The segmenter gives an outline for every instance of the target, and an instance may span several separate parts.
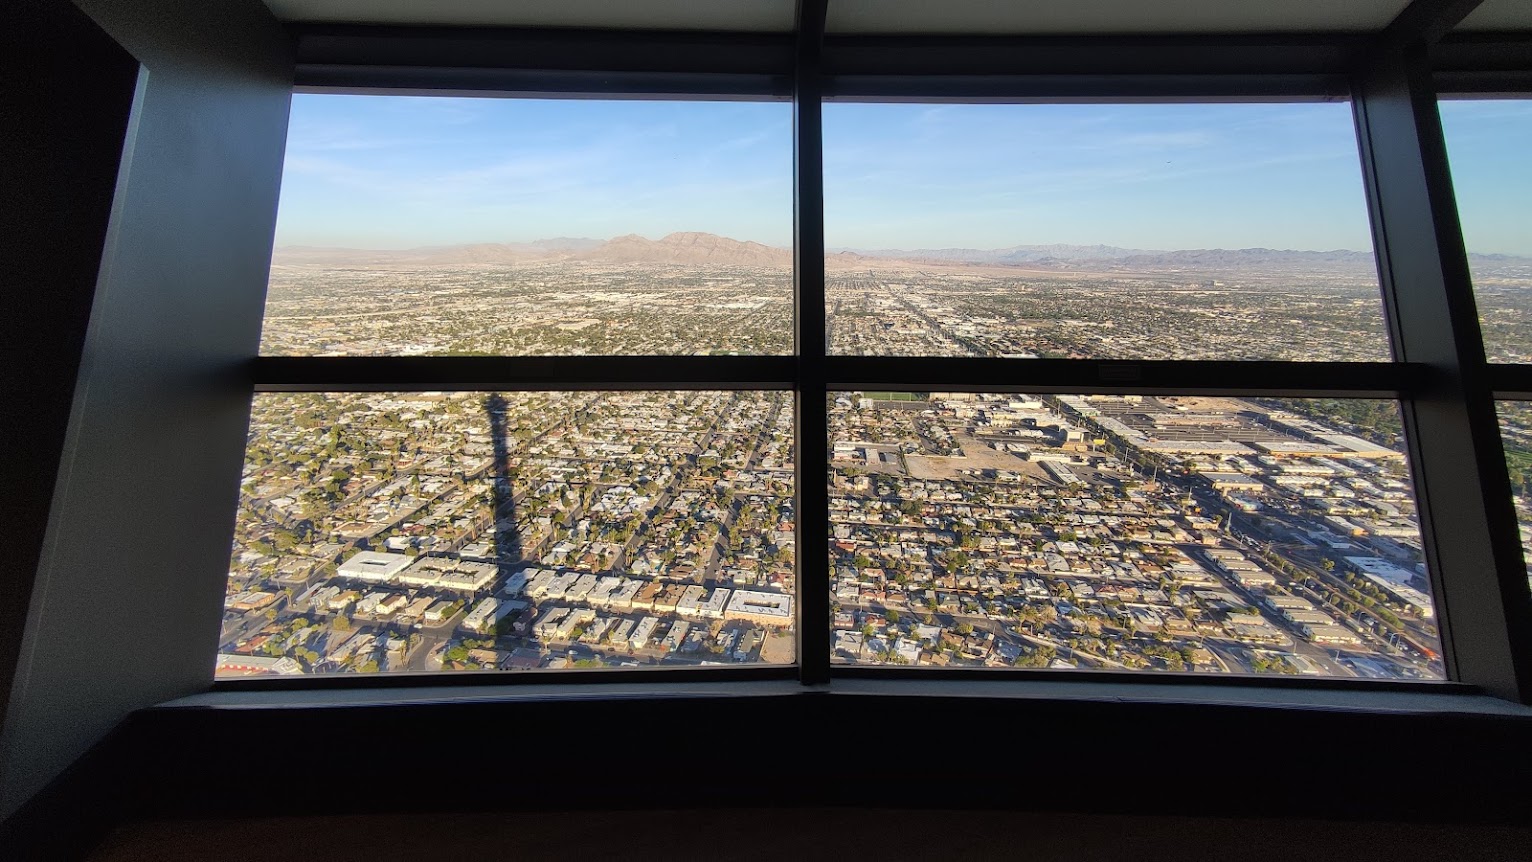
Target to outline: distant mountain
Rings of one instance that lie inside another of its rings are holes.
[[[381,250],[284,246],[274,249],[273,262],[284,265],[318,265],[391,266],[509,264],[564,260],[616,263],[641,263],[696,266],[705,265],[774,267],[790,266],[793,258],[790,250],[698,232],[677,232],[655,241],[631,234],[605,241],[583,238],[554,238],[521,243],[482,243],[397,250]]]
[[[836,250],[871,258],[998,264],[1058,260],[1106,260],[1153,253],[1137,249],[1127,249],[1102,245],[1047,244],[1043,245],[1020,245],[996,249],[951,248],[902,250],[894,249],[863,250],[857,249]]]
[[[278,246],[273,249],[273,263],[283,265],[337,265],[392,262],[411,253],[406,251],[300,246]]]
[[[275,249],[273,263],[291,265],[333,265],[388,266],[513,264],[569,260],[599,263],[638,263],[658,265],[786,267],[792,264],[791,250],[702,232],[676,232],[654,241],[632,233],[607,240],[563,237],[516,243],[483,243],[395,250],[373,250],[286,246]],[[1232,249],[1145,250],[1102,245],[1039,244],[990,249],[951,248],[900,250],[833,249],[826,257],[827,266],[841,269],[901,264],[1010,266],[1065,271],[1173,271],[1220,272],[1305,270],[1370,270],[1375,266],[1372,252],[1348,250],[1313,251],[1258,248]],[[1469,255],[1476,267],[1502,268],[1532,266],[1532,257]]]
[[[1208,269],[1244,269],[1255,267],[1323,266],[1340,268],[1361,266],[1372,267],[1375,263],[1373,253],[1347,250],[1312,251],[1248,248],[1231,250],[1221,249],[1205,249],[1162,252],[1145,252],[1120,258],[1112,262],[1131,268],[1136,267]]]
[[[617,237],[579,256],[583,260],[614,262],[689,265],[708,265],[786,267],[792,264],[792,251],[751,241],[741,241],[702,232],[677,232],[654,241],[633,234]]]
[[[273,263],[278,265],[313,266],[407,266],[467,264],[506,264],[529,260],[552,259],[568,256],[569,252],[540,248],[531,243],[519,244],[478,243],[453,246],[427,247],[407,249],[370,249],[282,246],[273,249]]]
[[[1171,267],[1186,266],[1243,266],[1257,263],[1266,264],[1318,263],[1337,264],[1372,263],[1372,253],[1344,250],[1322,251],[1300,251],[1259,248],[1237,249],[1202,249],[1165,251],[1125,248],[1103,245],[1046,244],[1042,245],[1020,245],[996,249],[975,249],[957,248],[901,250],[846,250],[851,253],[871,258],[940,262],[945,261],[999,265],[1033,263],[1049,264],[1106,263],[1134,266]]]
[[[588,238],[556,237],[558,238],[542,239],[527,243],[518,243],[510,244],[510,247],[552,251],[587,251],[601,246],[604,241],[596,239]]]
[[[416,260],[422,263],[461,264],[487,264],[514,263],[519,261],[564,256],[562,251],[541,248],[529,243],[521,244],[478,243],[474,244],[418,249]]]

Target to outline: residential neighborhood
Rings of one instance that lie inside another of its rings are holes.
[[[790,396],[771,392],[554,393],[457,393],[261,395],[255,405],[222,638],[220,673],[314,673],[767,663],[794,661],[795,529]]]

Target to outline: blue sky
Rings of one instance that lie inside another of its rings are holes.
[[[1471,251],[1532,256],[1532,100],[1441,101],[1440,109],[1465,243]]]
[[[655,238],[674,231],[697,230],[784,246],[791,243],[791,109],[787,103],[609,101],[310,95],[294,96],[278,224],[277,243],[383,248],[482,242],[512,242],[564,236],[604,239],[632,232]]]
[[[902,105],[848,104],[826,107],[827,242],[854,247],[880,241],[894,247],[963,245],[989,247],[1039,243],[1101,244],[1152,249],[1269,247],[1310,249],[1371,248],[1349,107],[1343,104],[1039,105]]]
[[[830,103],[824,107],[827,245],[862,248],[996,247],[1054,242],[1150,248],[1371,248],[1348,104],[1140,105],[894,105]],[[604,238],[632,232],[653,238],[693,229],[786,247],[791,239],[791,113],[787,103],[583,101],[310,95],[294,97],[278,232],[278,244],[384,247],[521,241],[560,236]],[[1524,102],[1444,104],[1461,199],[1475,250],[1532,253],[1524,204],[1528,170],[1516,144],[1532,141],[1532,112]]]

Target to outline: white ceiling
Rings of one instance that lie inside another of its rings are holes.
[[[1458,26],[1458,30],[1499,31],[1521,31],[1532,30],[1532,0],[1484,0],[1484,2],[1465,18]]]
[[[1107,33],[1120,34],[1305,32],[1310,31],[1375,31],[1387,25],[1407,5],[1408,0],[836,0],[830,0],[827,28],[830,32],[892,33],[1071,34]]]
[[[794,24],[795,0],[264,0],[277,18],[284,21],[422,25],[562,27],[736,31],[792,31]]]

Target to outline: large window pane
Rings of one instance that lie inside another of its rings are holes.
[[[1526,154],[1532,150],[1532,100],[1512,100],[1442,101],[1440,111],[1451,163],[1454,188],[1482,326],[1487,359],[1494,362],[1532,362],[1532,204],[1532,168]]]
[[[1437,635],[1395,402],[1366,400],[851,392],[831,396],[831,548],[834,660],[844,663],[1296,674],[1364,678],[1443,678]]]
[[[778,392],[262,394],[255,398],[224,617],[218,673],[310,673],[771,663],[793,662],[794,533],[791,395]]]
[[[790,109],[785,103],[487,99],[298,94],[294,100],[261,351],[267,354],[784,354],[792,351]]]
[[[1350,111],[1346,104],[1063,105],[831,104],[825,106],[826,285],[830,351],[841,354],[1179,359],[1388,360],[1389,352]]]

